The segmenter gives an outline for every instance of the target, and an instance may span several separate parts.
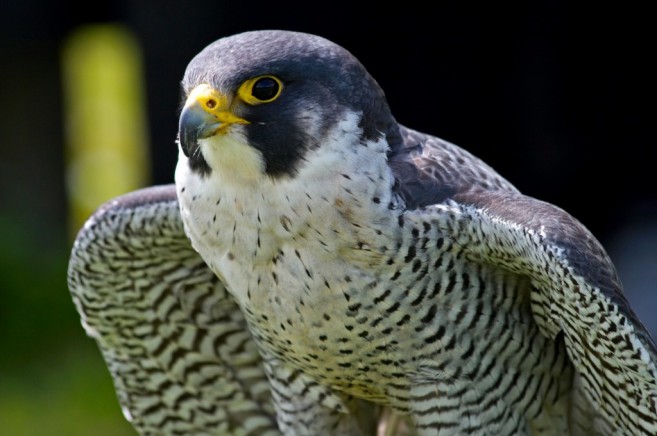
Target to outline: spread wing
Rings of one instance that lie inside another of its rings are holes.
[[[141,434],[232,434],[249,435],[278,434],[270,389],[258,352],[239,309],[222,285],[192,248],[184,233],[173,185],[141,190],[113,200],[102,206],[88,221],[77,237],[71,254],[68,273],[69,288],[87,334],[96,340],[113,378],[116,391],[125,416]]]
[[[558,207],[523,195],[481,161],[452,144],[403,128],[404,144],[392,149],[388,157],[398,182],[397,188],[409,208],[404,216],[419,223],[429,223],[463,252],[466,261],[490,264],[529,278],[531,308],[534,320],[542,334],[553,339],[562,335],[574,372],[571,418],[575,424],[625,434],[657,434],[657,352],[654,341],[629,306],[612,263],[602,246],[580,222]]]

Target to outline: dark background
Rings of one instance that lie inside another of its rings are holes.
[[[68,228],[60,61],[62,42],[78,26],[91,23],[121,23],[136,34],[143,56],[154,184],[172,183],[177,151],[174,145],[180,104],[179,85],[187,62],[203,47],[219,37],[247,30],[275,28],[313,32],[339,43],[358,57],[384,89],[399,122],[454,142],[484,159],[525,193],[561,206],[581,221],[603,242],[616,264],[628,295],[640,316],[657,335],[657,203],[655,123],[655,28],[650,9],[630,3],[586,6],[565,2],[527,2],[506,8],[496,4],[482,7],[469,3],[428,7],[408,2],[395,3],[393,7],[359,5],[355,2],[117,1],[93,2],[81,6],[71,1],[24,0],[5,3],[0,11],[0,248],[0,335],[4,337],[0,353],[0,419],[14,420],[17,435],[40,427],[21,415],[21,404],[49,406],[86,389],[90,381],[75,379],[77,364],[100,369],[99,392],[112,392],[94,344],[85,338],[66,288],[65,271],[71,240]],[[41,420],[55,420],[63,414],[83,422],[90,416],[110,429],[118,413],[113,401],[105,422],[92,417],[106,415],[88,394],[66,410],[41,416]],[[58,400],[37,400],[32,396],[48,395],[42,390],[29,390],[20,383],[37,380]],[[78,410],[92,404],[92,412]]]

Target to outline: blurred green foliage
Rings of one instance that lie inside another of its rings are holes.
[[[59,248],[44,248],[44,244],[38,240],[38,232],[31,232],[16,216],[4,211],[0,215],[0,291],[1,295],[0,312],[0,434],[13,436],[72,435],[136,435],[134,431],[121,414],[110,376],[95,342],[85,336],[66,284],[66,271],[70,246],[63,231]]]
[[[122,415],[107,367],[94,341],[85,335],[67,286],[67,266],[73,238],[64,218],[76,231],[97,205],[112,197],[148,184],[149,173],[140,53],[132,33],[116,24],[80,27],[59,46],[46,44],[44,49],[59,49],[61,58],[50,52],[35,50],[40,55],[30,56],[30,45],[13,51],[16,61],[5,75],[15,80],[29,78],[30,86],[15,86],[4,92],[0,135],[8,145],[3,156],[3,184],[0,188],[0,412],[0,434],[15,436],[133,435],[137,434]],[[18,107],[31,112],[33,100],[55,110],[63,95],[62,119],[49,113],[45,125],[33,130],[43,134],[38,140],[26,133],[31,127],[20,122],[34,118],[30,115],[12,116]],[[61,67],[62,83],[53,82],[53,68]],[[58,133],[65,133],[65,147]],[[64,120],[60,130],[55,126]]]
[[[84,26],[61,41],[55,38],[13,45],[0,44],[5,62],[0,69],[0,84],[6,85],[0,93],[0,143],[4,144],[0,168],[0,347],[0,435],[19,436],[136,435],[135,431],[122,415],[107,367],[94,341],[85,335],[67,286],[67,267],[73,237],[67,223],[76,231],[93,209],[109,198],[149,183],[148,147],[140,52],[131,33],[119,25]],[[36,102],[42,112],[34,113]]]

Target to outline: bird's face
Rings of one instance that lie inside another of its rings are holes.
[[[359,119],[360,141],[376,140],[394,124],[382,91],[358,61],[344,49],[322,38],[294,32],[276,31],[246,32],[219,40],[207,47],[190,62],[183,80],[185,99],[179,122],[179,143],[192,171],[204,177],[214,171],[239,173],[243,175],[266,175],[272,178],[293,177],[309,152],[321,146],[326,136],[332,133],[339,122],[355,114]]]

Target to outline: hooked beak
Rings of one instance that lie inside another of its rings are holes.
[[[228,98],[207,84],[202,84],[192,90],[184,106],[179,119],[179,140],[183,153],[188,157],[193,156],[199,147],[198,140],[210,137],[225,132],[231,124],[248,124],[248,121],[234,115],[229,109],[229,102]]]

